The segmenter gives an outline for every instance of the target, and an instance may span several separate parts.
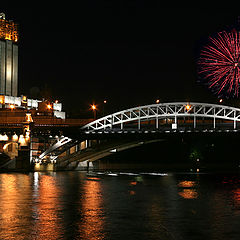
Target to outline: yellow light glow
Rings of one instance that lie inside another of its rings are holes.
[[[11,110],[15,109],[15,106],[12,104],[9,106]]]
[[[185,199],[194,199],[198,198],[198,194],[196,190],[194,189],[183,189],[182,191],[178,193],[179,195]]]
[[[22,103],[26,104],[27,102],[27,97],[26,96],[22,96]]]
[[[5,96],[4,95],[0,95],[0,104],[4,104],[5,100]]]
[[[5,133],[4,135],[0,134],[0,141],[8,141],[9,139],[7,135]]]
[[[184,107],[186,107],[186,110],[190,110],[191,106],[191,105],[188,104]]]
[[[25,135],[25,139],[27,142],[30,138],[30,131],[27,131]]]
[[[91,104],[91,109],[94,110],[98,109],[95,107],[97,106],[93,104],[92,106]]]
[[[23,146],[27,145],[26,140],[23,135],[20,135],[19,138],[18,142],[19,142],[21,146]]]
[[[160,101],[158,98],[156,101],[157,105]]]
[[[51,104],[48,104],[47,107],[48,110],[51,110],[52,108]]]
[[[12,136],[12,140],[16,142],[18,141],[18,136],[19,135],[15,134]]]
[[[33,120],[31,114],[32,113],[26,113],[26,122],[33,122]]]
[[[180,187],[191,188],[189,187],[194,187],[196,184],[196,182],[194,181],[183,181],[179,182],[178,186]]]

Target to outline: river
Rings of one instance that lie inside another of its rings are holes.
[[[108,240],[147,239],[178,239],[188,240],[201,239],[239,239],[240,235],[240,175],[236,174],[179,173],[145,172],[134,173],[130,172],[87,172],[69,171],[70,172],[28,173],[0,173],[0,239],[16,240],[35,239],[47,240],[56,239],[89,239]]]

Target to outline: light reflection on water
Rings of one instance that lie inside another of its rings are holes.
[[[240,179],[239,175],[183,174],[134,174],[106,173],[98,174],[93,172],[90,176],[80,172],[61,172],[57,173],[37,173],[21,174],[17,173],[5,174],[0,174],[0,239],[52,239],[97,239],[101,240],[124,239],[192,239],[240,239],[240,230],[238,225],[240,221]]]
[[[178,194],[185,199],[194,199],[198,198],[198,193],[196,189],[194,188],[196,185],[196,181],[188,181],[184,180],[186,181],[181,181],[178,183],[178,187],[183,188],[182,190],[181,188]]]
[[[38,192],[35,193],[36,199],[34,199],[35,203],[33,207],[33,211],[35,223],[33,235],[32,236],[36,239],[47,239],[51,240],[56,239],[60,239],[61,233],[61,222],[58,215],[59,201],[59,190],[54,177],[46,175],[42,175],[38,186],[36,186],[37,181],[34,183],[36,188],[34,190]],[[35,179],[36,175],[34,175],[34,180]]]
[[[102,203],[103,199],[101,187],[99,180],[99,178],[88,178],[85,182],[83,189],[83,192],[84,196],[82,200],[82,203],[79,210],[83,215],[83,219],[81,223],[79,225],[79,232],[81,233],[81,237],[84,239],[104,239],[104,235],[103,226],[104,222],[103,215],[103,208]]]

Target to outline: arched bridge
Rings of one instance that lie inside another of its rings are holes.
[[[212,119],[212,127],[215,128],[217,120],[232,122],[232,128],[236,130],[237,124],[240,120],[240,109],[232,107],[221,105],[205,103],[185,102],[176,102],[172,103],[164,103],[141,106],[132,108],[114,113],[101,118],[94,121],[81,128],[87,132],[91,132],[107,130],[111,129],[114,130],[124,130],[129,124],[133,124],[137,125],[138,130],[142,129],[146,125],[146,121],[151,121],[152,119],[155,123],[155,129],[161,128],[160,121],[164,119],[170,119],[172,124],[172,129],[177,129],[178,127],[179,120],[187,118],[191,119],[193,124],[193,128],[197,128],[197,123],[202,121],[204,119]]]
[[[133,147],[139,146],[144,143],[151,143],[152,140],[165,139],[166,136],[160,134],[166,131],[166,124],[169,130],[165,132],[170,132],[169,129],[173,132],[186,132],[204,131],[210,132],[214,131],[216,132],[227,131],[233,132],[238,131],[238,122],[240,122],[240,109],[232,107],[221,105],[205,103],[185,102],[175,102],[173,103],[165,103],[142,106],[132,108],[111,114],[96,120],[82,127],[80,132],[78,132],[78,138],[63,137],[57,141],[38,157],[36,161],[41,161],[49,157],[56,162],[60,166],[74,162],[78,163],[84,161],[88,162],[101,156],[104,156]],[[130,133],[123,138],[120,134],[113,134],[111,138],[108,134],[104,135],[99,139],[94,135],[89,137],[88,133],[108,133],[109,131],[113,133],[126,132]],[[145,132],[149,128],[151,133],[159,131],[160,135],[156,134],[152,135],[144,134],[145,135],[130,134],[134,131]],[[96,146],[92,146],[91,141],[100,141]],[[185,126],[190,127],[190,131],[186,131]],[[110,142],[103,142],[108,139]],[[62,153],[66,153],[64,156]]]

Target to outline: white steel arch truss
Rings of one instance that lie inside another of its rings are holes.
[[[156,129],[160,128],[159,127],[159,119],[170,118],[174,119],[174,121],[176,124],[179,117],[193,117],[194,127],[195,129],[196,125],[196,118],[213,118],[213,126],[215,129],[216,123],[216,119],[228,120],[233,121],[233,128],[236,129],[236,122],[240,122],[240,109],[232,107],[221,105],[205,103],[185,102],[175,102],[173,103],[164,103],[148,105],[132,108],[114,113],[101,118],[94,121],[81,128],[89,131],[94,131],[117,128],[124,130],[124,124],[127,123],[137,121],[138,123],[138,129],[141,129],[141,122],[148,120],[156,120]]]

